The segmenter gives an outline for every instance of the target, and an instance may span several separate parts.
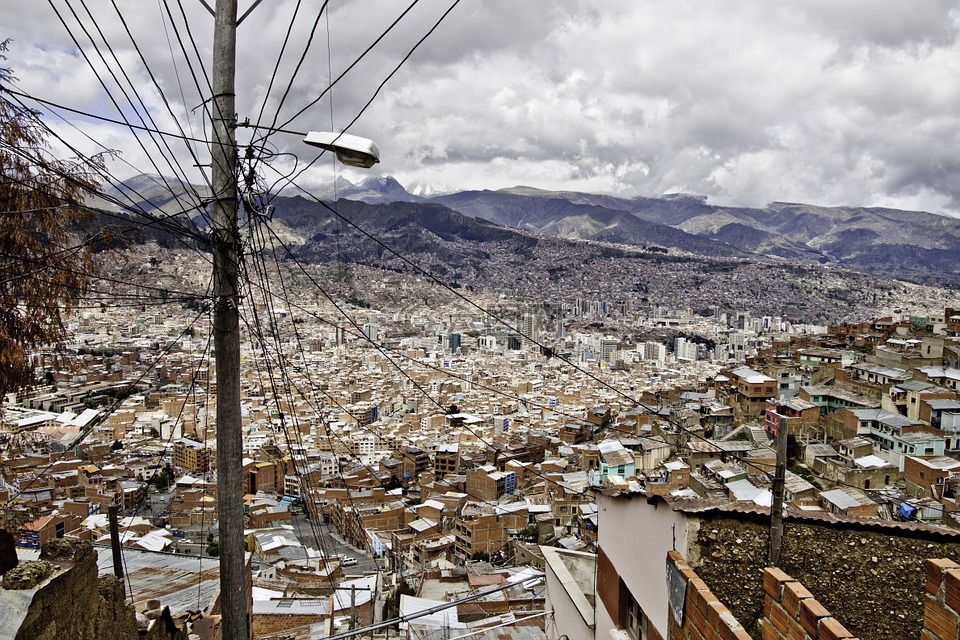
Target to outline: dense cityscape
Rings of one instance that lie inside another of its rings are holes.
[[[787,517],[843,535],[849,526],[869,537],[923,539],[952,554],[960,541],[954,513],[960,473],[960,310],[936,306],[946,292],[914,285],[915,298],[891,300],[890,305],[912,313],[823,326],[800,324],[743,309],[646,307],[570,293],[569,300],[522,298],[473,288],[464,295],[416,276],[355,266],[350,277],[363,306],[324,297],[304,279],[329,276],[329,265],[302,269],[278,263],[245,297],[242,364],[243,482],[254,638],[320,637],[456,601],[483,586],[513,586],[482,598],[490,606],[458,604],[437,622],[428,616],[409,622],[409,632],[499,625],[560,603],[549,582],[611,569],[596,565],[598,549],[613,558],[618,529],[645,538],[646,519],[611,527],[612,542],[603,543],[602,511],[633,495],[655,497],[692,518],[711,508],[734,520],[769,510],[774,500],[777,433],[791,434],[783,497]],[[42,384],[6,398],[3,416],[4,519],[24,559],[54,539],[92,542],[102,569],[112,566],[108,509],[115,508],[134,607],[149,612],[161,602],[178,623],[201,629],[217,592],[216,363],[203,293],[205,254],[145,244],[103,258],[111,276],[94,285],[99,293],[69,318],[69,341],[33,356]],[[858,596],[839,588],[817,596],[864,635],[879,628],[913,629],[923,617],[919,592],[887,602],[899,622],[857,614]],[[731,551],[714,553],[716,573],[742,553],[761,563],[766,543],[750,551],[741,536]],[[882,551],[857,537],[858,551],[874,559]],[[710,585],[724,599],[743,586]],[[902,555],[877,574],[880,585]],[[749,605],[728,604],[739,620]],[[805,566],[795,549],[787,566]],[[592,578],[573,582],[592,594]],[[723,539],[723,524],[707,538]],[[513,626],[527,634],[544,627]]]
[[[954,2],[592,2],[207,0],[147,3],[5,0],[0,66],[0,640],[904,640],[960,640],[960,113],[960,11]]]

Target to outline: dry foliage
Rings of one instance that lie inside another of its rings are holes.
[[[94,218],[93,213],[83,205],[85,196],[98,188],[103,165],[103,156],[81,161],[56,159],[50,152],[45,129],[37,113],[18,104],[3,89],[14,80],[10,70],[0,66],[0,395],[30,384],[34,377],[29,351],[38,346],[57,343],[65,337],[64,317],[84,293],[94,266],[88,244],[78,237],[77,228]],[[0,42],[0,61],[8,46]]]

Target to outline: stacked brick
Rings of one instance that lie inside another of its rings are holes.
[[[950,559],[931,559],[926,561],[926,592],[924,606],[924,624],[920,640],[957,640],[960,635],[960,565]]]
[[[251,624],[251,636],[257,638],[268,634],[297,629],[301,627],[317,623],[323,620],[323,618],[315,615],[254,615]]]
[[[819,603],[805,587],[777,568],[765,568],[763,581],[765,594],[764,618],[762,622],[762,640],[851,640],[855,637]]]
[[[677,622],[672,614],[668,615],[668,640],[750,640],[750,636],[727,608],[719,600],[686,562],[681,554],[675,551],[670,551],[667,558],[687,580],[687,588],[684,609],[684,618],[682,626]]]

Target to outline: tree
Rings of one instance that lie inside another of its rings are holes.
[[[168,468],[164,467],[152,477],[151,481],[159,492],[164,492],[174,480],[173,475]]]
[[[206,554],[211,557],[218,557],[220,553],[219,542],[215,540],[212,540],[207,543],[206,548]]]
[[[15,79],[10,69],[0,66],[0,395],[30,384],[34,381],[29,351],[44,344],[56,343],[66,336],[63,319],[83,294],[94,269],[89,242],[77,242],[74,237],[83,224],[94,219],[93,212],[83,205],[85,195],[96,192],[104,167],[104,154],[80,160],[64,160],[53,157],[48,144],[48,130],[40,119],[39,113],[20,104],[9,90]],[[5,61],[9,40],[0,43],[0,61]]]
[[[520,537],[524,540],[528,542],[537,543],[539,542],[539,531],[537,525],[531,524],[524,528],[521,532]]]

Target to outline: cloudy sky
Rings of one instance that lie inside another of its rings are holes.
[[[778,199],[827,205],[888,206],[960,215],[960,10],[955,0],[797,0],[787,3],[740,0],[549,0],[463,0],[391,77],[349,131],[375,139],[383,154],[372,175],[392,175],[409,188],[444,190],[524,185],[635,196],[683,191],[707,196],[713,204],[759,206]],[[5,65],[14,69],[23,92],[70,108],[114,118],[135,118],[142,99],[161,130],[203,139],[206,74],[210,74],[213,20],[198,0],[115,0],[119,13],[107,0],[4,0],[4,37],[12,40]],[[330,0],[328,14],[317,20],[321,0],[302,0],[294,21],[295,0],[267,0],[242,23],[238,32],[237,110],[240,119],[301,132],[347,126],[420,39],[435,25],[454,0],[421,0],[327,95],[319,96],[410,5],[407,0]],[[62,112],[69,124],[50,114],[45,119],[66,139],[89,153],[99,145],[123,151],[113,170],[119,177],[141,172],[172,173],[151,139],[141,134],[144,150],[127,129]],[[294,134],[277,132],[265,141],[272,154],[260,169],[267,183],[306,167],[317,155]],[[195,157],[174,142],[176,162],[193,178],[209,155],[202,145],[194,144]],[[305,188],[332,179],[335,168],[325,157],[294,179]],[[121,66],[137,90],[118,91],[110,70],[122,81]],[[265,134],[245,127],[237,134],[242,145]],[[293,27],[282,59],[279,54],[292,20]],[[364,176],[341,168],[342,175],[354,181]],[[239,0],[242,13],[252,0]]]

